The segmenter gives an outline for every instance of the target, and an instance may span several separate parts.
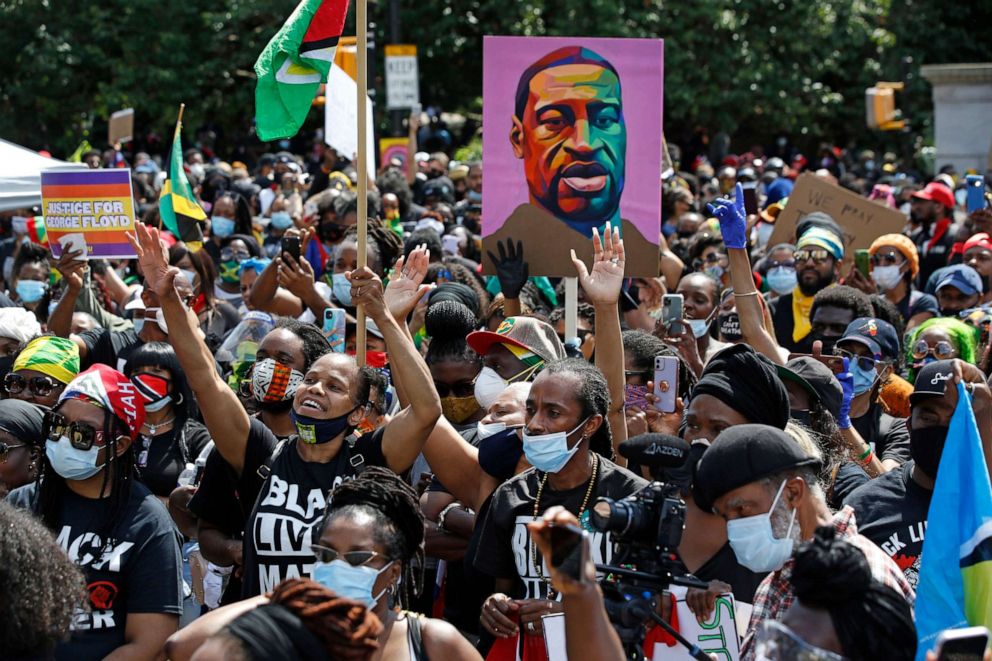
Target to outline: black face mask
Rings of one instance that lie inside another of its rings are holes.
[[[722,313],[718,317],[719,331],[721,336],[726,342],[735,343],[742,341],[743,337],[740,324],[739,316],[737,312]]]
[[[480,440],[479,445],[478,460],[481,468],[487,473],[502,480],[506,480],[513,477],[520,458],[523,454],[522,441],[516,428],[509,428]]]
[[[820,332],[815,332],[810,334],[811,341],[816,341],[818,340],[822,342],[822,354],[827,355],[833,355],[835,345],[841,336],[825,336]]]
[[[812,429],[811,420],[811,415],[809,410],[790,410],[790,418],[794,421],[802,425],[808,429]]]
[[[910,441],[910,454],[917,467],[926,475],[932,479],[936,479],[939,464],[949,428],[948,426],[932,426],[920,428],[913,428],[909,429]]]

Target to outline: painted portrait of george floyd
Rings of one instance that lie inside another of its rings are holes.
[[[496,273],[488,252],[498,255],[497,242],[522,241],[531,276],[575,276],[570,250],[589,263],[592,258],[591,236],[595,227],[601,234],[607,222],[620,227],[625,246],[627,276],[658,276],[661,201],[663,78],[663,44],[662,40],[537,37],[484,37],[483,124],[483,192],[482,221],[484,274]]]

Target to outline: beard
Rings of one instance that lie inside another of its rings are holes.
[[[797,547],[801,540],[800,526],[791,513],[785,505],[784,500],[780,500],[771,514],[771,523],[773,534],[777,539],[790,539],[793,543],[793,550]],[[791,522],[791,532],[790,529],[790,520]]]
[[[801,292],[805,296],[812,296],[833,283],[834,279],[834,275],[832,271],[827,275],[823,275],[817,272],[817,279],[812,283],[805,281],[803,277],[805,271],[799,274],[797,284]]]

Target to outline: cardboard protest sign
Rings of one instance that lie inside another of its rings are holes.
[[[714,611],[706,621],[700,623],[685,602],[686,587],[672,586],[671,591],[676,598],[676,614],[679,633],[691,643],[698,645],[703,652],[714,655],[721,661],[739,661],[740,651],[735,605],[733,595],[728,593],[717,598]],[[688,653],[687,649],[679,645],[670,647],[656,642],[652,657],[653,661],[691,661],[692,657]]]
[[[380,156],[380,163],[384,165],[388,164],[394,158],[398,159],[405,168],[408,156],[409,138],[404,137],[402,138],[380,138],[379,142]]]
[[[592,229],[602,229],[608,220],[621,227],[626,251],[626,275],[658,276],[662,153],[663,44],[662,40],[522,37],[485,37],[483,44],[483,126],[484,180],[482,214],[484,274],[496,273],[486,252],[497,254],[497,240],[522,240],[531,276],[575,276],[569,249],[588,263],[592,260]]]
[[[831,216],[844,231],[845,255],[849,257],[853,250],[868,248],[875,239],[884,234],[901,233],[907,221],[906,216],[901,212],[842,188],[812,174],[803,174],[798,179],[785,207],[778,216],[768,245],[773,246],[782,242],[795,243],[795,230],[798,223],[804,216],[814,211],[822,211]]]
[[[348,159],[354,159],[358,151],[358,87],[356,81],[337,65],[332,65],[328,75],[327,92],[325,100],[325,142],[339,154]],[[366,146],[368,175],[370,180],[375,180],[375,171],[373,117],[373,105],[371,99],[366,96]]]
[[[48,170],[41,173],[42,207],[48,239],[54,258],[60,257],[63,249],[75,250],[85,248],[84,258],[116,258],[136,256],[125,235],[134,231],[135,222],[130,169],[74,170]]]
[[[109,119],[108,136],[108,144],[113,145],[120,143],[125,143],[131,141],[133,137],[134,127],[134,108],[128,108],[112,113]]]

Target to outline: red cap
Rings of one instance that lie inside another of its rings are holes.
[[[979,233],[972,236],[964,243],[963,252],[967,252],[970,248],[979,247],[992,251],[992,238],[986,233]]]
[[[931,182],[921,191],[914,193],[911,197],[938,202],[946,208],[951,209],[955,207],[955,201],[953,193],[943,184],[936,182]]]

